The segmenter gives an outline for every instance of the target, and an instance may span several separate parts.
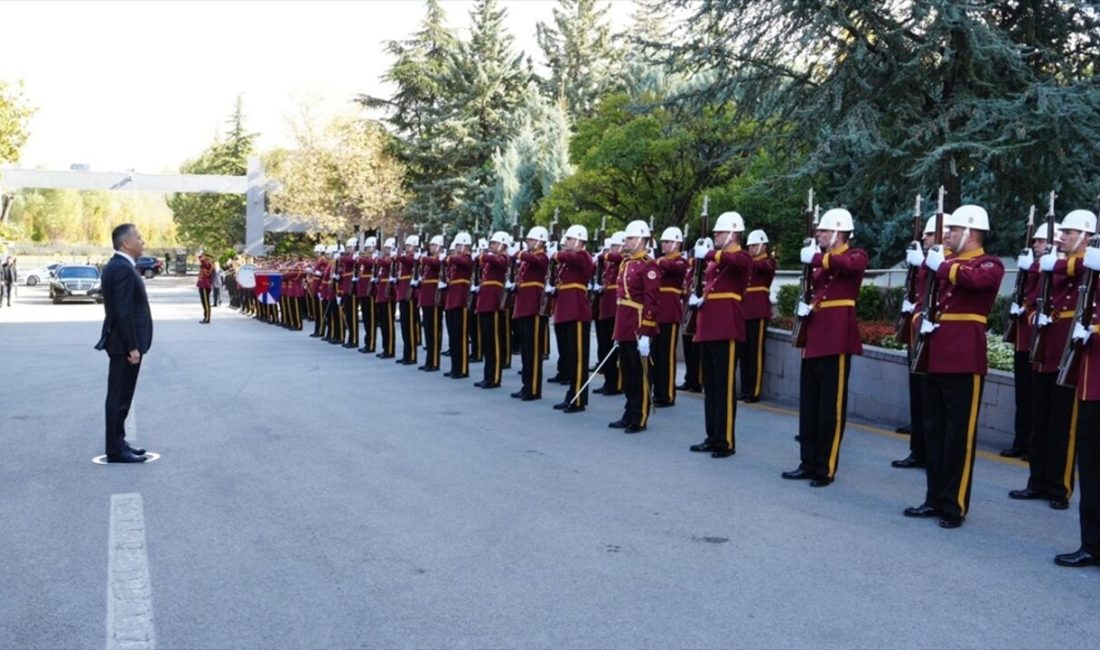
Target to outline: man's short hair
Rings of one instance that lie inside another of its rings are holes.
[[[120,250],[123,240],[135,227],[135,225],[131,223],[124,223],[114,228],[112,232],[112,245],[115,250]]]

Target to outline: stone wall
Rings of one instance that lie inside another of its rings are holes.
[[[864,355],[853,358],[850,376],[848,416],[851,420],[876,424],[889,429],[909,424],[908,387],[908,364],[905,352],[864,345]],[[991,369],[985,383],[979,422],[979,440],[986,446],[1007,448],[1012,442],[1014,426],[1014,382],[1011,373]],[[763,399],[797,407],[799,388],[800,350],[792,347],[790,331],[769,329],[763,388]]]

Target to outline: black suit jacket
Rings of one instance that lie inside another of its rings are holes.
[[[101,278],[101,287],[104,299],[105,319],[100,339],[95,349],[106,350],[109,355],[126,355],[135,348],[143,355],[151,348],[153,324],[144,282],[130,262],[121,255],[115,254],[104,268]]]

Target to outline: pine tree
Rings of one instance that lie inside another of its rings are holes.
[[[551,74],[543,83],[547,95],[564,101],[569,115],[574,119],[593,116],[602,97],[620,88],[619,74],[621,54],[613,42],[610,26],[606,16],[609,6],[598,6],[597,0],[559,0],[559,6],[553,9],[553,25],[540,22],[537,26],[537,39]]]

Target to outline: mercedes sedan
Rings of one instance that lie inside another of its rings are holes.
[[[101,290],[99,270],[95,266],[85,265],[64,265],[56,270],[55,277],[51,279],[49,289],[50,297],[55,305],[67,300],[93,300],[102,304],[103,299]]]

